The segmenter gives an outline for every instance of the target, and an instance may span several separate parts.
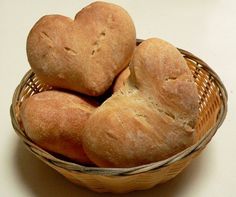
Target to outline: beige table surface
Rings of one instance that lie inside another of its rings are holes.
[[[235,128],[236,120],[236,24],[236,1],[222,0],[169,0],[163,1],[119,0],[111,1],[124,7],[130,14],[135,22],[138,38],[159,37],[168,41],[181,48],[189,50],[207,62],[220,76],[227,88],[229,95],[229,110],[225,122],[201,156],[194,161],[185,171],[172,181],[149,190],[129,193],[123,196],[139,196],[210,197],[232,197],[236,196],[236,132]],[[43,0],[39,1],[31,0],[14,1],[10,0],[0,0],[0,129],[0,197],[42,197],[55,196],[59,197],[72,196],[103,196],[79,187],[72,184],[29,153],[22,144],[14,132],[10,122],[9,109],[13,92],[25,72],[29,69],[25,49],[27,34],[32,26],[41,15],[56,13],[72,17],[83,7],[92,1],[68,0]],[[104,196],[112,196],[110,193]]]

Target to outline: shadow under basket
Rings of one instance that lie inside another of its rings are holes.
[[[30,151],[40,159],[63,175],[72,182],[90,189],[97,192],[103,192],[124,193],[136,190],[142,190],[150,188],[156,185],[167,181],[173,178],[183,170],[195,157],[199,155],[212,138],[224,120],[227,112],[227,93],[225,88],[217,74],[203,61],[185,50],[179,49],[192,72],[198,90],[199,102],[199,116],[196,127],[197,141],[194,145],[175,155],[165,160],[131,168],[111,168],[89,167],[67,161],[53,155],[42,149],[32,142],[25,134],[19,119],[19,107],[23,101],[34,94],[51,89],[51,87],[40,82],[35,74],[31,70],[25,75],[15,91],[11,107],[11,117],[13,126],[16,132]],[[137,40],[138,45],[141,41]]]

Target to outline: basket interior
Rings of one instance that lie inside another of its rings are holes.
[[[216,85],[214,77],[208,72],[201,67],[201,65],[194,61],[190,59],[186,58],[187,63],[192,72],[194,79],[196,85],[198,90],[199,110],[199,116],[198,121],[196,125],[197,136],[196,140],[199,140],[202,136],[206,134],[206,133],[216,121],[222,102],[220,91],[219,87]]]

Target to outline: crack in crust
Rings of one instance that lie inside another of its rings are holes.
[[[101,41],[104,40],[104,39],[106,35],[106,33],[104,29],[102,32],[100,32],[98,39],[94,42],[93,47],[93,49],[91,53],[91,56],[93,56],[98,52],[101,50],[101,46],[99,45],[101,45]]]
[[[69,48],[71,47],[64,47],[64,50],[68,53],[72,55],[77,55],[77,51],[74,51],[76,50]]]
[[[169,77],[169,76],[165,78],[165,81],[173,81],[177,79],[177,77]]]
[[[48,41],[50,43],[54,42],[53,41],[48,34],[44,31],[42,31],[41,33],[40,31],[40,36],[44,39]]]

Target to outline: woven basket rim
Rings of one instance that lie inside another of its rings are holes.
[[[227,110],[227,105],[228,97],[226,89],[220,78],[205,62],[186,50],[180,49],[178,48],[185,58],[191,59],[201,63],[206,71],[211,74],[214,78],[217,85],[220,91],[220,96],[222,100],[222,105],[216,122],[197,143],[189,147],[183,151],[176,154],[164,160],[154,162],[147,164],[129,168],[113,168],[91,167],[85,166],[75,163],[63,160],[58,158],[46,151],[41,148],[32,142],[27,136],[23,134],[25,132],[21,130],[16,118],[16,113],[14,107],[18,101],[17,99],[23,87],[21,84],[24,84],[30,76],[35,75],[31,69],[25,75],[16,89],[14,93],[10,110],[11,119],[13,127],[17,133],[26,145],[26,147],[38,157],[46,162],[49,162],[59,167],[72,171],[76,171],[89,174],[104,175],[108,176],[125,175],[131,175],[158,169],[167,166],[171,165],[173,163],[189,156],[193,153],[204,148],[208,143],[214,135],[223,122],[226,116]],[[138,45],[142,40],[137,39]],[[39,155],[43,153],[44,156]]]

